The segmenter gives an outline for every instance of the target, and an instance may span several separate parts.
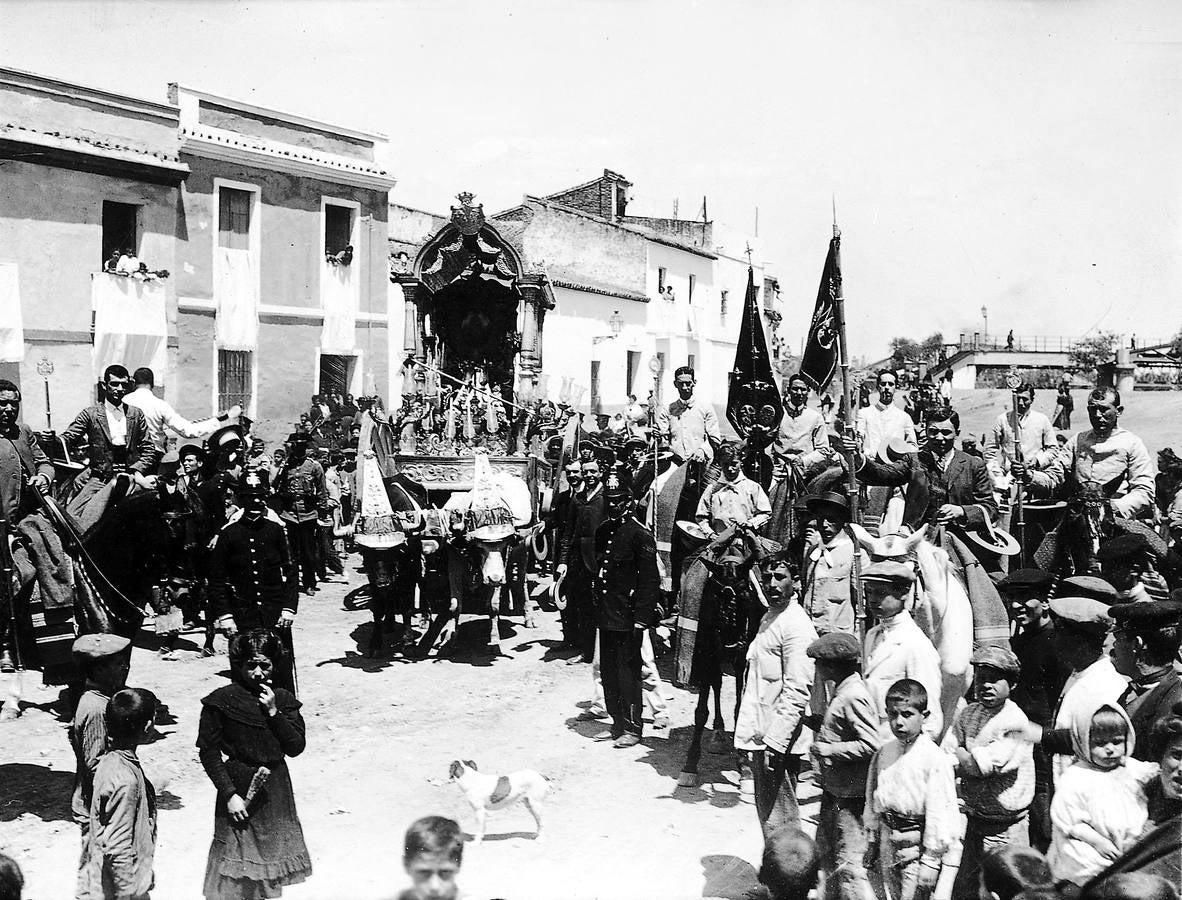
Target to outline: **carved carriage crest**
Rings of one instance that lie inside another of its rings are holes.
[[[464,191],[456,195],[461,204],[459,207],[451,206],[451,221],[464,236],[476,236],[485,224],[485,217],[483,211],[483,205],[474,203],[474,195],[470,192]]]

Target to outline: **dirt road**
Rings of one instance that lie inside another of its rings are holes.
[[[702,788],[677,788],[676,779],[688,740],[692,697],[667,685],[673,729],[665,737],[649,734],[644,745],[620,751],[604,740],[608,726],[576,719],[591,689],[589,667],[553,658],[559,632],[556,613],[544,613],[536,630],[503,622],[504,646],[513,656],[494,660],[482,648],[488,625],[478,620],[462,625],[457,652],[438,662],[371,661],[359,655],[357,642],[367,637],[369,613],[345,605],[346,592],[364,581],[353,567],[350,584],[329,585],[303,603],[296,627],[297,662],[308,735],[308,751],[290,763],[298,807],[314,863],[313,879],[284,893],[292,898],[391,898],[404,884],[401,841],[406,825],[423,814],[446,814],[470,829],[472,818],[456,787],[427,781],[445,779],[451,759],[472,758],[489,774],[533,767],[553,779],[544,841],[534,841],[532,819],[523,807],[492,815],[484,845],[468,845],[460,885],[474,898],[618,898],[624,900],[741,896],[752,883],[762,844],[753,809],[719,773],[734,766],[729,756],[704,753]],[[162,739],[140,753],[154,780],[176,773],[160,794],[156,898],[199,898],[212,825],[213,792],[193,749],[200,699],[228,677],[226,656],[202,659],[189,641],[176,662],[158,659],[145,632],[144,649],[136,648],[129,684],[155,690],[175,718]],[[49,709],[57,690],[34,691],[22,719],[0,727],[0,849],[18,859],[27,875],[27,898],[50,900],[72,897],[79,835],[68,814],[73,765],[64,726]]]

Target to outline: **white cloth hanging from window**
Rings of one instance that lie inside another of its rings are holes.
[[[321,296],[324,315],[321,343],[322,351],[337,353],[351,353],[355,348],[355,332],[357,312],[357,294],[355,290],[353,266],[325,263],[322,268]]]
[[[215,338],[219,349],[242,351],[253,351],[257,349],[258,333],[258,284],[255,276],[254,261],[250,251],[218,246],[216,255],[214,291],[217,308],[215,323]]]
[[[153,370],[159,384],[164,381],[167,370],[167,327],[164,283],[157,280],[148,281],[108,273],[96,273],[91,275],[91,303],[94,314],[94,341],[92,351],[93,369],[96,380],[101,380],[102,373],[108,365],[121,364],[130,371],[145,366]]]
[[[22,312],[20,299],[18,267],[16,263],[0,262],[0,362],[23,362],[25,353]]]

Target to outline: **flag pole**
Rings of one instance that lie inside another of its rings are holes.
[[[838,332],[839,365],[841,370],[844,406],[846,413],[843,429],[846,437],[855,435],[855,411],[851,386],[849,356],[844,308],[844,297],[841,274],[840,255],[840,243],[841,233],[837,224],[834,199],[833,235],[835,268],[838,275],[834,293],[834,311]],[[866,615],[861,579],[861,560],[857,542],[855,539],[851,573],[851,599],[855,614],[856,631],[860,640],[864,640],[866,632]],[[848,498],[850,522],[860,524],[859,493],[855,470],[856,454],[852,451],[846,453],[847,473],[846,489]]]

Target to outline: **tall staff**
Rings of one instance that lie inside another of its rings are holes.
[[[1006,378],[1006,382],[1011,392],[1012,400],[1013,428],[1013,454],[1014,460],[1020,463],[1025,463],[1021,440],[1021,423],[1017,404],[1018,390],[1021,384],[1021,379],[1015,372],[1011,372]],[[1019,545],[1019,568],[1026,568],[1026,552],[1024,506],[1024,487],[1021,483],[1015,482],[1015,536]]]
[[[823,271],[814,312],[801,362],[800,373],[819,393],[829,386],[840,366],[845,414],[844,429],[846,437],[854,435],[855,410],[849,363],[840,262],[840,233],[834,212],[833,233]],[[859,554],[855,553],[851,576],[851,600],[854,608],[859,635],[865,635],[865,607],[862,590]],[[855,473],[855,453],[847,452],[847,488],[851,521],[856,523],[859,517],[858,488]]]

